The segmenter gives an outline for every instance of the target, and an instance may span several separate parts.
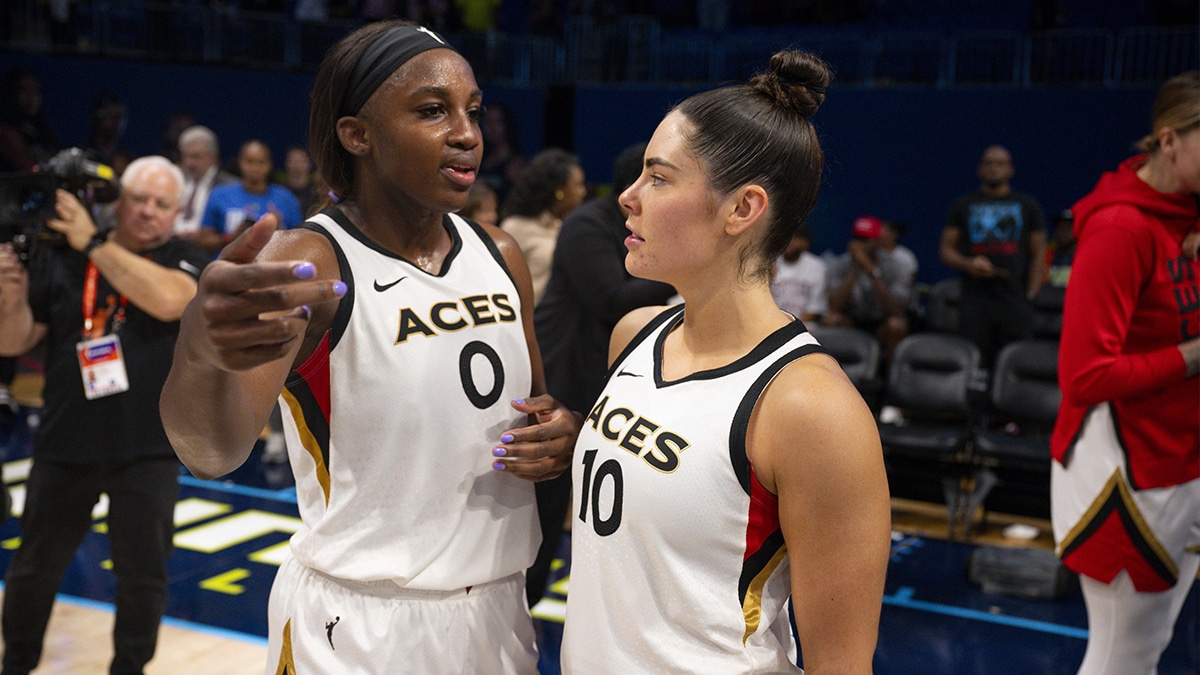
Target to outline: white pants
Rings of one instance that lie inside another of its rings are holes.
[[[1084,659],[1078,671],[1079,675],[1155,675],[1160,657],[1170,642],[1174,625],[1200,566],[1200,555],[1191,555],[1182,567],[1180,581],[1169,590],[1157,593],[1140,593],[1135,590],[1127,573],[1122,572],[1108,585],[1084,576],[1080,577],[1088,618],[1089,636]]]
[[[388,582],[366,584],[337,580],[306,568],[289,556],[279,568],[270,595],[267,675],[315,675],[336,674],[392,675],[396,673],[417,673],[433,675],[518,674],[537,674],[536,636],[526,603],[523,572],[468,589],[450,592],[406,590]]]

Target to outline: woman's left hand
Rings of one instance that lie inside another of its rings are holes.
[[[1185,237],[1182,247],[1184,255],[1189,259],[1196,260],[1200,249],[1200,230],[1194,230]]]
[[[528,414],[536,421],[533,425],[504,432],[498,444],[493,447],[493,469],[513,474],[518,477],[533,481],[549,480],[558,476],[570,466],[575,443],[582,425],[582,416],[569,410],[550,395],[540,395],[510,403],[514,409]]]

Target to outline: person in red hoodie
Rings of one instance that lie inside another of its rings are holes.
[[[1079,673],[1153,674],[1200,566],[1200,268],[1195,256],[1200,188],[1200,72],[1191,71],[1168,80],[1159,91],[1152,113],[1152,133],[1138,144],[1144,153],[1126,160],[1114,172],[1104,173],[1094,190],[1073,207],[1077,250],[1065,298],[1058,377],[1063,397],[1052,439],[1052,516],[1058,555],[1067,567],[1080,574],[1089,623],[1089,643]]]

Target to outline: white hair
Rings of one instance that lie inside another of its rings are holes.
[[[123,189],[127,188],[131,185],[145,172],[154,169],[160,169],[169,173],[176,183],[175,200],[176,205],[180,202],[185,179],[182,171],[166,157],[156,155],[137,158],[129,164],[121,176],[121,185]]]
[[[194,143],[202,143],[209,152],[216,156],[219,152],[218,140],[215,133],[207,127],[202,125],[194,125],[182,131],[178,139],[178,148],[182,151],[185,147]]]

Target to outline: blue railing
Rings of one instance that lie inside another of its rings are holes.
[[[534,85],[611,82],[709,84],[739,79],[764,66],[771,52],[791,45],[813,50],[834,66],[840,85],[868,87],[915,87],[943,89],[961,87],[1099,86],[1104,87],[1155,84],[1181,71],[1200,68],[1200,32],[1197,28],[1135,27],[1120,29],[1071,29],[1033,32],[1003,31],[886,31],[863,28],[834,30],[805,27],[731,30],[720,34],[664,29],[654,17],[632,16],[599,25],[586,16],[569,19],[559,37],[490,33],[460,33],[447,36],[472,62],[481,81],[503,84]],[[362,23],[348,19],[305,24],[271,12],[217,12],[194,0],[96,0],[80,3],[73,36],[52,33],[41,0],[4,0],[10,15],[9,35],[0,37],[0,46],[11,50],[90,54],[311,72],[332,43]]]

